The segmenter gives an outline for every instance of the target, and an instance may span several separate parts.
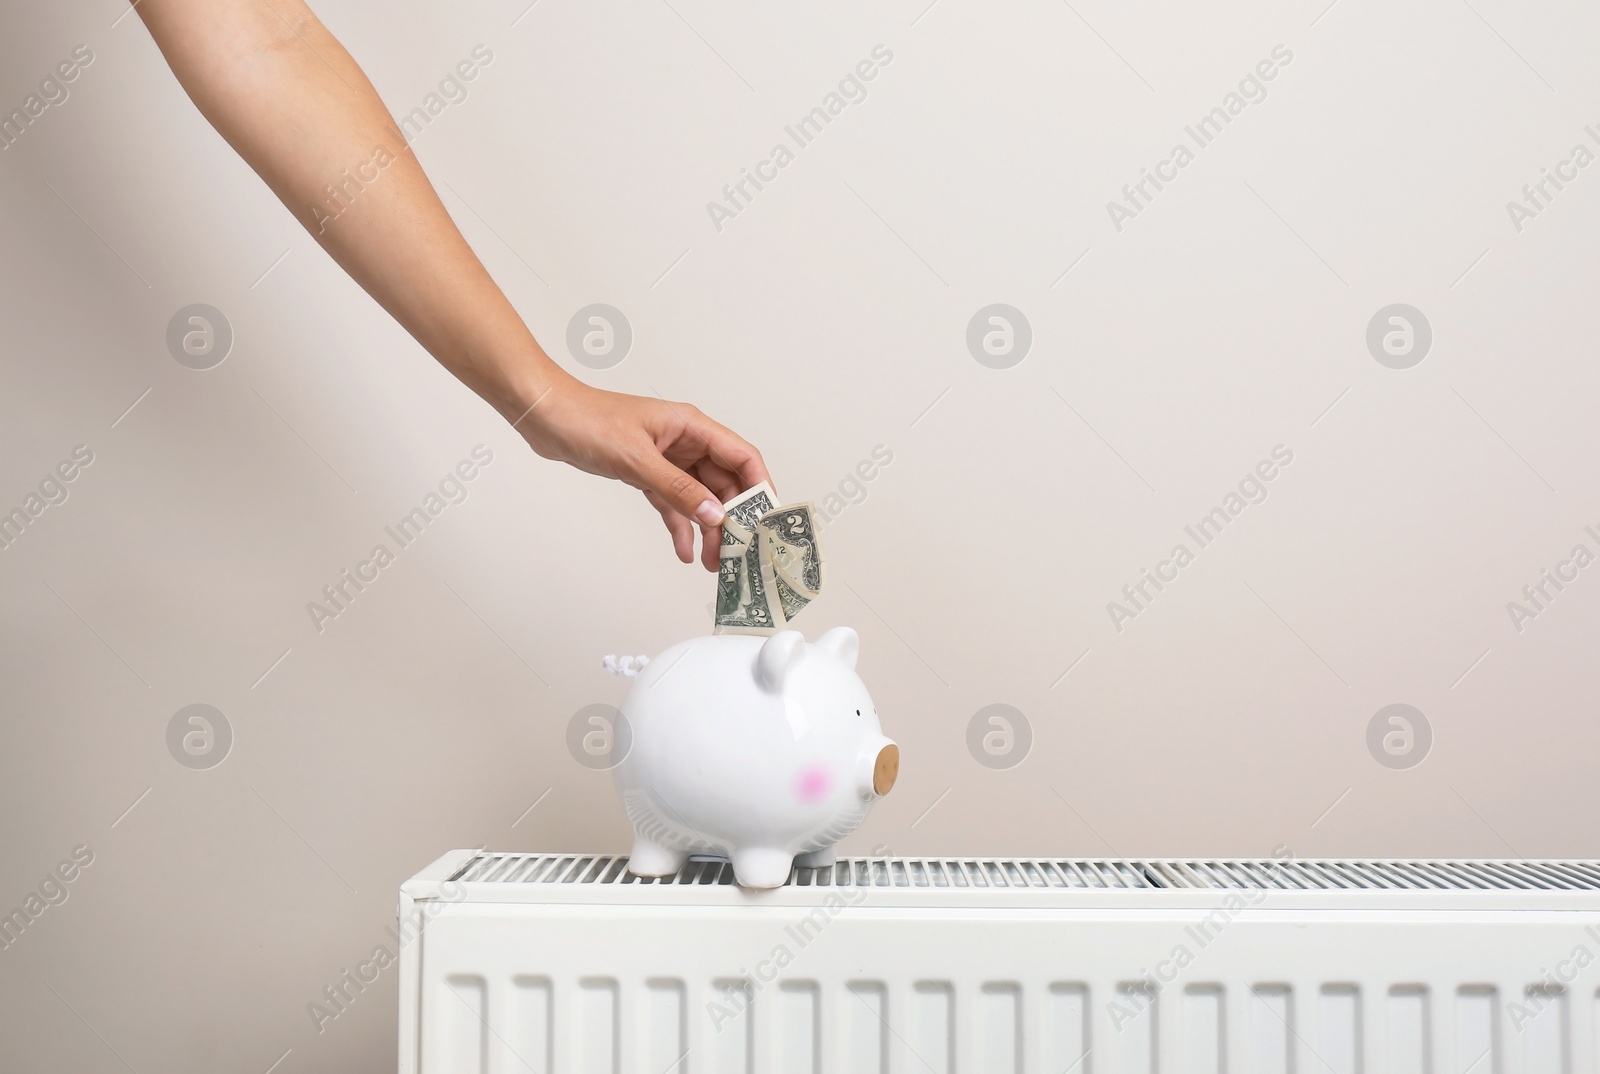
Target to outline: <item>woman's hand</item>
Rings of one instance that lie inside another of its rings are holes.
[[[514,424],[537,454],[597,475],[617,479],[642,490],[666,523],[679,559],[688,564],[694,559],[694,524],[698,522],[702,535],[701,563],[712,572],[719,567],[721,503],[769,477],[761,456],[754,446],[692,405],[605,391],[568,379],[546,389]]]

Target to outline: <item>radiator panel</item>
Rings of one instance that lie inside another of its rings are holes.
[[[903,912],[864,908],[832,921],[803,945],[793,938],[800,916],[759,914],[748,920],[681,909],[616,911],[567,905],[541,908],[466,906],[446,908],[426,926],[420,985],[421,1074],[500,1074],[528,1070],[587,1074],[891,1072],[1193,1072],[1388,1071],[1396,1073],[1576,1072],[1576,1055],[1594,1056],[1596,978],[1553,993],[1530,977],[1581,942],[1582,929],[1569,921],[1507,921],[1472,914],[1420,922],[1377,912],[1308,924],[1280,911],[1235,921],[1203,947],[1187,942],[1192,961],[1168,982],[1163,978],[1193,919],[1126,914],[956,912],[935,920],[906,921]],[[1507,996],[1534,1014],[1518,1020]]]
[[[482,855],[437,869],[406,886],[401,907],[420,921],[420,938],[404,947],[401,962],[401,1074],[835,1074],[1175,1074],[1382,1074],[1595,1074],[1600,991],[1600,876],[1589,863],[1300,863],[1292,876],[1259,863],[988,863],[976,870],[926,862],[845,862],[822,881],[753,895],[723,882],[719,863],[691,867],[665,884],[629,880],[608,857],[488,861]],[[449,885],[473,869],[486,878]]]

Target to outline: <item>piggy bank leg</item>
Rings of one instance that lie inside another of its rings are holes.
[[[628,858],[628,871],[638,876],[659,877],[672,875],[678,872],[687,860],[687,852],[670,850],[643,838],[637,838]]]
[[[801,868],[831,868],[836,864],[837,858],[835,847],[831,845],[820,849],[799,855],[795,860],[795,866]]]
[[[741,848],[733,851],[731,857],[736,879],[741,886],[752,888],[774,888],[783,885],[789,878],[794,861],[793,855],[785,851],[763,848]]]

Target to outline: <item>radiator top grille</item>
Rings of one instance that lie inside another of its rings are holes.
[[[1312,890],[1405,890],[1600,891],[1600,862],[1538,860],[1178,859],[946,858],[842,858],[832,867],[793,869],[786,887],[1012,889],[1057,890],[1063,889]],[[675,876],[643,879],[626,872],[626,856],[492,853],[482,852],[473,857],[449,879],[469,883],[691,886],[733,885],[733,870],[725,859],[693,857]]]

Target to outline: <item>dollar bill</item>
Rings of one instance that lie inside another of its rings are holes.
[[[765,481],[725,503],[713,631],[718,634],[770,634],[782,629],[820,593],[822,558],[814,523],[815,509],[810,503],[779,505],[772,489]]]
[[[742,555],[747,551],[754,540],[754,534],[730,518],[725,518],[723,524],[720,553],[722,558]]]
[[[757,544],[741,555],[731,555],[720,559],[716,607],[713,634],[769,634],[783,628],[786,623],[781,610],[773,610],[776,602],[771,585],[761,574]]]
[[[769,634],[782,629],[786,622],[771,583],[762,573],[760,543],[755,534],[755,521],[776,507],[775,493],[764,481],[722,505],[726,516],[723,524],[713,634]]]
[[[775,492],[767,482],[761,482],[722,505],[726,516],[745,532],[753,531],[760,517],[779,507]],[[725,524],[723,532],[725,544],[728,538],[728,528]]]
[[[779,507],[763,516],[757,521],[757,528],[766,544],[775,574],[790,589],[809,599],[813,599],[820,593],[822,562],[814,524],[814,506],[808,502]]]
[[[811,598],[787,584],[783,577],[776,572],[775,565],[770,559],[765,559],[762,564],[764,571],[764,583],[768,591],[773,595],[776,608],[782,613],[786,624],[803,610]]]

